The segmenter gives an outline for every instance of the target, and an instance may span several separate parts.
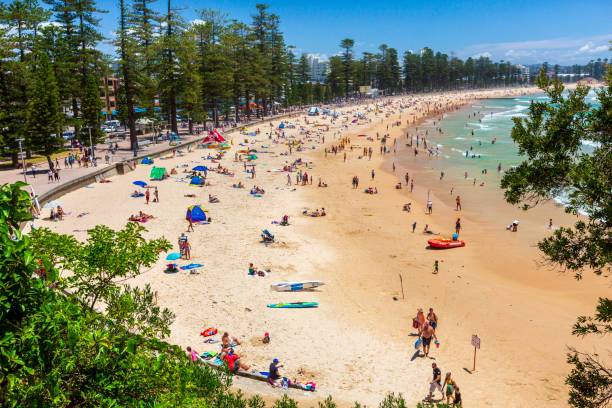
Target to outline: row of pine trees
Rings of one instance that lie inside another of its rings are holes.
[[[345,39],[340,42],[341,53],[330,58],[326,83],[311,83],[307,55],[296,56],[293,47],[287,45],[279,28],[280,20],[265,4],[257,4],[249,22],[237,21],[221,11],[207,9],[197,10],[197,19],[188,23],[170,0],[154,9],[154,0],[117,0],[119,16],[113,38],[107,39],[101,34],[100,17],[104,11],[99,9],[95,0],[45,0],[45,7],[34,0],[13,0],[7,3],[0,3],[0,146],[17,164],[18,140],[23,139],[24,150],[49,156],[61,148],[63,141],[57,137],[68,126],[73,126],[78,140],[88,141],[90,131],[95,140],[102,136],[100,126],[103,121],[100,87],[104,76],[119,77],[118,117],[129,129],[132,148],[137,148],[136,120],[143,116],[154,116],[157,100],[171,131],[178,132],[177,113],[188,118],[190,127],[193,123],[237,119],[241,113],[249,117],[267,115],[284,107],[326,102],[356,95],[360,86],[370,86],[385,94],[511,85],[523,80],[511,63],[493,63],[487,58],[461,60],[426,48],[417,53],[405,52],[401,66],[397,50],[381,44],[378,53],[366,53],[356,60],[353,40]],[[104,55],[98,47],[105,40],[110,40],[115,49],[115,56]]]

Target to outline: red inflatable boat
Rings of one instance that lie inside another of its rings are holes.
[[[465,246],[465,242],[460,240],[454,240],[449,237],[445,237],[447,238],[437,238],[428,240],[428,244],[432,247],[437,248],[450,248],[461,247]]]

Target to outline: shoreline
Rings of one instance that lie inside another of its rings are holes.
[[[83,219],[69,218],[61,223],[38,223],[83,239],[86,234],[72,231],[102,223],[120,229],[128,215],[141,209],[159,217],[147,224],[149,238],[163,232],[172,243],[184,227],[185,207],[199,202],[209,210],[214,223],[197,227],[191,235],[192,261],[205,264],[200,275],[162,273],[163,259],[129,284],[151,284],[159,293],[160,306],[168,307],[177,315],[169,341],[184,347],[190,345],[200,352],[216,349],[203,344],[198,333],[207,327],[217,327],[244,341],[239,352],[255,368],[265,371],[271,358],[278,358],[288,368],[280,373],[317,382],[318,392],[303,397],[312,403],[330,394],[345,407],[352,400],[376,406],[387,392],[401,392],[410,404],[423,398],[431,371],[431,361],[414,354],[411,320],[417,308],[433,306],[441,320],[439,331],[442,346],[431,353],[444,371],[451,371],[463,390],[464,399],[479,406],[494,406],[489,390],[495,388],[505,406],[550,406],[564,403],[564,344],[577,343],[568,333],[575,316],[590,311],[597,288],[590,278],[579,284],[561,275],[548,291],[545,286],[550,274],[536,280],[527,273],[535,249],[518,240],[512,246],[514,266],[526,272],[505,280],[508,265],[493,273],[498,261],[506,261],[503,248],[496,249],[474,233],[481,227],[476,219],[465,224],[466,247],[448,252],[426,250],[426,236],[408,231],[414,220],[420,227],[431,220],[432,229],[451,225],[456,214],[441,201],[434,204],[434,216],[422,214],[423,200],[414,201],[412,214],[401,212],[406,190],[395,190],[396,176],[387,172],[389,156],[378,156],[378,143],[351,136],[352,145],[360,144],[343,163],[341,154],[325,158],[318,134],[325,134],[326,146],[341,140],[332,136],[377,132],[405,135],[402,125],[385,130],[384,125],[393,122],[400,100],[425,99],[432,104],[443,95],[392,98],[380,115],[355,107],[345,109],[362,112],[373,121],[365,125],[336,122],[326,134],[313,125],[328,119],[301,116],[294,121],[312,134],[295,136],[304,139],[309,151],[281,157],[285,147],[261,136],[234,136],[234,146],[220,163],[236,173],[235,178],[211,174],[211,187],[193,190],[171,178],[159,183],[161,203],[146,205],[130,197],[132,179],[147,177],[150,167],[139,165],[130,177],[113,177],[111,183],[71,192],[62,200],[67,211],[91,210],[91,215]],[[309,162],[316,181],[309,187],[286,186],[286,173],[273,171],[298,157]],[[256,179],[247,179],[240,163],[231,160],[244,138],[261,152]],[[286,294],[268,290],[271,283],[312,279],[327,282],[319,291]],[[376,169],[376,181],[380,194],[371,196],[350,188],[350,178],[357,173],[367,187],[370,169]],[[318,301],[319,308],[294,311],[266,309],[265,304],[281,301]],[[469,375],[463,370],[472,362],[469,337],[475,330],[483,339],[477,372]],[[286,246],[266,248],[258,242],[259,232],[268,227]],[[229,187],[236,182],[261,185],[267,190],[263,198],[250,197],[246,191]],[[189,155],[161,162],[165,166],[191,165],[207,150],[196,150]],[[246,276],[248,262],[273,271],[265,278]],[[328,217],[315,218],[300,216],[303,208],[327,208]],[[371,145],[375,151],[371,162],[356,158],[364,145]],[[279,398],[285,390],[260,387],[253,392]],[[546,345],[526,343],[520,329],[547,341]],[[289,214],[291,225],[283,228],[269,223]],[[431,275],[434,256],[442,259],[440,275]],[[265,330],[271,333],[272,343],[266,347],[259,342]],[[537,239],[536,231],[520,230],[521,238]],[[219,196],[219,204],[205,203],[208,192]],[[318,176],[330,185],[326,188],[316,188]],[[399,273],[403,275],[405,300],[399,288]],[[424,102],[410,110],[419,115],[425,108]],[[195,192],[198,199],[184,199],[183,192]],[[524,318],[531,314],[546,317],[544,321]],[[577,295],[579,285],[586,290],[582,296]],[[262,133],[273,129],[261,124]],[[419,185],[414,195],[424,194]],[[527,375],[538,381],[523,381]]]

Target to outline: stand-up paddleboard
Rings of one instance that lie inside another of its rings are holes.
[[[324,282],[318,281],[305,281],[301,282],[287,282],[279,283],[271,285],[271,288],[276,291],[298,291],[302,290],[311,289],[324,285]]]
[[[267,307],[272,308],[307,308],[318,307],[318,303],[314,302],[295,302],[291,303],[284,303],[272,304],[268,304]]]

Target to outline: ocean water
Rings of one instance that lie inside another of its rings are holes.
[[[497,172],[499,164],[503,171],[520,163],[524,158],[518,154],[518,148],[511,138],[511,132],[514,125],[513,118],[526,118],[531,100],[545,100],[549,98],[544,94],[534,94],[521,97],[477,100],[458,111],[447,114],[440,118],[431,119],[419,126],[418,130],[410,129],[409,133],[413,140],[413,150],[416,145],[416,136],[425,137],[430,153],[422,149],[422,140],[419,145],[419,160],[412,162],[413,166],[418,163],[422,170],[439,175],[444,171],[446,178],[465,179],[465,173],[470,181],[476,178],[478,182],[483,179],[483,172],[486,168],[487,173]],[[410,148],[406,147],[404,143],[409,143],[410,139],[402,138],[401,159],[405,160],[414,155]],[[587,97],[587,101],[592,104],[596,103],[595,94],[592,90]],[[585,141],[582,147],[587,151],[595,146],[591,141]]]

